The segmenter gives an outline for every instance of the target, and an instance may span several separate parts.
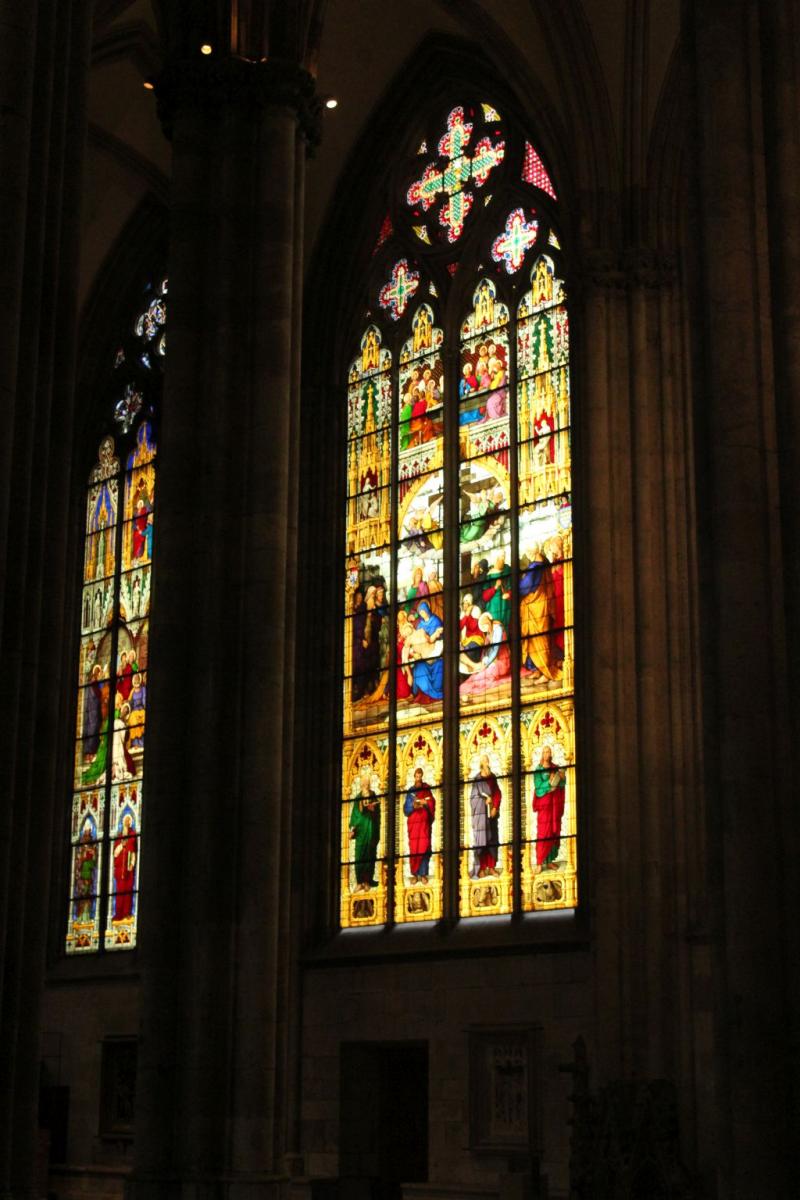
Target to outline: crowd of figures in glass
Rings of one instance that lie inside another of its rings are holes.
[[[135,946],[136,939],[148,681],[148,652],[154,521],[156,449],[153,422],[152,384],[141,373],[153,370],[151,355],[163,355],[166,282],[157,291],[136,323],[131,349],[117,351],[115,374],[114,422],[121,444],[128,448],[122,466],[112,436],[103,437],[87,490],[76,719],[76,736],[72,779],[70,895],[66,942],[67,953],[125,949]],[[130,355],[136,355],[135,369],[131,369]]]
[[[445,114],[444,131],[418,142],[399,193],[391,202],[373,256],[370,310],[348,378],[348,408],[340,918],[343,926],[434,920],[445,912],[444,880],[448,871],[458,874],[458,913],[465,917],[575,906],[577,898],[569,356],[569,329],[552,183],[537,150],[506,127],[496,108],[483,103],[458,105]],[[444,861],[447,814],[459,813],[459,862]],[[469,279],[463,261],[484,263]]]

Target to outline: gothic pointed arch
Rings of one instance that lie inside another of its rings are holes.
[[[322,240],[312,270],[310,329],[321,332],[306,378],[310,397],[324,389],[329,444],[345,445],[344,476],[316,456],[313,467],[324,494],[345,496],[340,558],[320,578],[344,581],[344,588],[324,585],[327,610],[343,616],[341,641],[330,639],[340,681],[337,695],[309,661],[314,684],[342,714],[338,775],[325,790],[335,815],[319,813],[315,838],[324,830],[339,861],[335,882],[337,922],[344,927],[388,925],[575,907],[577,900],[570,380],[567,300],[570,218],[548,150],[504,83],[487,71],[466,71],[472,48],[435,38],[423,46],[401,87],[378,110],[374,133],[379,143],[391,111],[395,133],[389,144],[357,147],[346,176],[349,195],[360,194],[359,224],[341,189],[333,202],[350,234]],[[354,746],[368,736],[379,742],[381,770],[354,771]],[[412,79],[434,47],[438,53],[435,79],[421,104]],[[324,297],[323,278],[336,279],[337,305],[318,323],[312,309]],[[326,553],[318,541],[310,554],[316,561]]]
[[[88,305],[84,333],[94,352],[83,357],[79,374],[84,413],[83,452],[77,452],[79,529],[76,550],[81,566],[74,623],[77,633],[77,666],[68,672],[76,682],[70,707],[74,721],[70,752],[66,880],[62,893],[67,902],[66,936],[62,945],[68,955],[132,949],[136,945],[139,899],[138,885],[144,798],[144,777],[158,426],[163,367],[166,354],[167,281],[163,273],[144,268],[148,257],[165,261],[156,212],[143,205],[107,262]],[[104,302],[117,319],[110,332],[102,316]],[[95,441],[93,457],[85,443]]]

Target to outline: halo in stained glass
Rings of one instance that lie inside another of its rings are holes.
[[[523,208],[515,208],[507,217],[503,233],[493,241],[491,252],[494,262],[503,263],[508,274],[514,273],[522,267],[527,252],[535,243],[538,231],[538,221],[532,213],[529,221]]]
[[[403,315],[412,297],[419,287],[420,278],[419,272],[413,269],[406,258],[402,258],[392,268],[389,281],[381,289],[379,295],[379,302],[382,307],[389,312],[392,319],[397,320]]]

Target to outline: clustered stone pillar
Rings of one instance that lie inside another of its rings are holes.
[[[36,1160],[41,1000],[51,916],[66,928],[66,903],[50,905],[53,839],[64,831],[63,761],[66,724],[71,702],[71,634],[67,614],[73,576],[67,564],[68,522],[71,513],[75,345],[81,178],[86,129],[86,99],[91,3],[85,0],[64,4],[56,0],[0,1],[0,434],[0,721],[3,748],[0,765],[0,1196],[30,1196]]]
[[[578,480],[587,513],[582,602],[588,617],[584,651],[588,702],[583,756],[594,781],[587,817],[595,946],[597,1044],[590,1050],[599,1083],[622,1079],[670,1079],[684,1096],[691,1088],[691,1068],[683,1051],[690,1023],[690,956],[678,932],[692,923],[693,891],[700,873],[696,864],[699,737],[695,692],[698,674],[691,596],[695,581],[690,396],[684,385],[685,351],[678,276],[674,259],[645,248],[586,252],[580,279],[578,373],[586,413],[578,431],[586,440],[575,449],[583,470]],[[696,1117],[690,1103],[681,1111],[685,1130],[691,1129]]]
[[[792,581],[798,568],[785,557],[796,549],[797,478],[796,451],[798,304],[796,181],[785,173],[797,153],[798,96],[794,66],[799,6],[775,0],[707,0],[686,10],[696,92],[699,271],[695,320],[698,351],[698,495],[702,565],[700,596],[704,668],[706,799],[711,911],[714,940],[714,1090],[718,1116],[714,1165],[719,1197],[788,1196],[796,1184],[789,1172],[789,1149],[797,1131],[797,963],[796,867],[798,825],[796,751],[790,740],[790,715],[798,700],[787,673],[786,614],[793,611]],[[780,30],[795,35],[781,47]]]
[[[141,948],[143,1009],[138,1073],[135,1196],[198,1194],[281,1195],[287,1138],[286,1029],[291,1019],[290,966],[291,777],[297,522],[299,319],[302,241],[302,186],[306,140],[315,135],[317,108],[309,75],[291,63],[199,58],[170,64],[160,82],[160,103],[173,139],[168,357],[159,448],[159,531],[154,563],[158,589],[152,624],[146,849],[142,864]]]

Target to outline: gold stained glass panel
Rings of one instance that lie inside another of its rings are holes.
[[[523,906],[527,909],[562,907],[573,907],[577,902],[577,864],[575,792],[575,724],[573,699],[550,700],[522,711],[520,722],[521,754],[524,774],[522,784],[523,838]]]
[[[387,826],[388,736],[379,734],[348,741],[344,744],[342,762],[340,902],[340,919],[343,927],[380,924],[386,920],[387,891],[386,844]]]
[[[444,735],[441,725],[426,725],[399,732],[396,741],[396,776],[398,791],[396,802],[396,843],[398,854],[395,876],[395,919],[399,921],[437,919],[442,913],[442,850],[444,820],[441,785],[443,770]],[[423,897],[420,901],[410,900],[412,895]]]

